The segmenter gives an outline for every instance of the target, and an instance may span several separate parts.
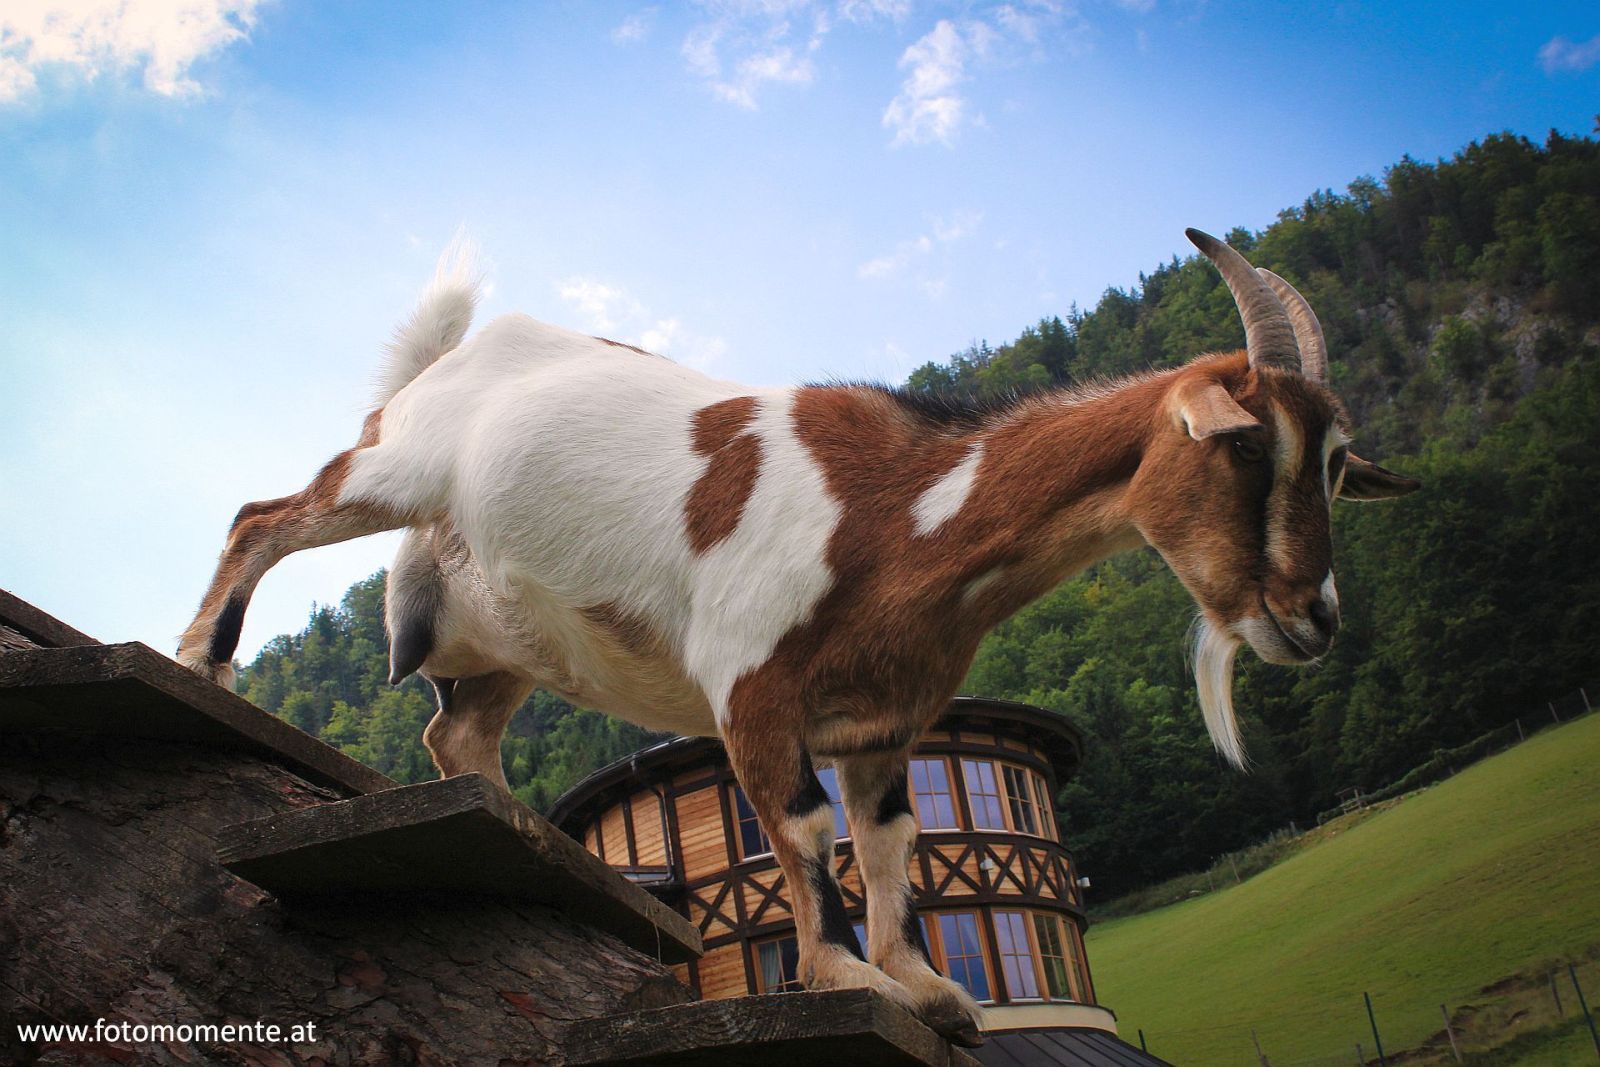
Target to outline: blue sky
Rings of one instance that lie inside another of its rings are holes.
[[[1588,133],[1600,108],[1600,7],[1587,3],[1277,3],[1225,0],[939,3],[932,0],[723,0],[698,4],[326,3],[290,0],[6,0],[0,25],[0,584],[104,640],[143,640],[169,653],[197,602],[238,505],[293,491],[356,435],[380,349],[453,233],[462,226],[480,243],[492,284],[484,316],[511,310],[654,347],[720,377],[767,385],[829,377],[894,379],[981,338],[998,343],[1187,249],[1182,228],[1261,227],[1318,188],[1340,188],[1409,154],[1433,160],[1491,131]],[[265,578],[245,626],[242,657],[387,561],[396,541],[392,534],[295,556]]]

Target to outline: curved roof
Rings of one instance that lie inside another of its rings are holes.
[[[581,836],[584,820],[597,809],[606,807],[659,773],[727,759],[720,739],[677,736],[655,743],[592,772],[560,796],[549,811],[548,819],[570,835]],[[934,728],[972,728],[977,724],[1002,732],[1022,735],[1045,750],[1060,784],[1074,775],[1080,762],[1083,744],[1080,732],[1061,715],[1032,705],[994,698],[959,696],[952,699],[948,712],[934,724]]]

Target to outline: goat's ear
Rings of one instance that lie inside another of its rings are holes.
[[[1178,385],[1172,399],[1172,408],[1174,416],[1195,440],[1202,440],[1219,434],[1261,428],[1261,423],[1235,401],[1223,385],[1212,379],[1198,379]]]
[[[1374,463],[1349,454],[1347,458],[1338,498],[1356,501],[1367,501],[1400,497],[1415,491],[1421,487],[1420,481],[1389,471]]]

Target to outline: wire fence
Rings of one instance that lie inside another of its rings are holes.
[[[1595,1015],[1600,997],[1600,943],[1582,946],[1573,956],[1503,978],[1467,997],[1442,997],[1436,1008],[1383,990],[1381,979],[1369,990],[1358,990],[1319,1011],[1288,1016],[1267,1016],[1166,1033],[1139,1030],[1136,1041],[1160,1057],[1164,1038],[1187,1048],[1202,1045],[1215,1052],[1202,1062],[1262,1067],[1368,1067],[1372,1065],[1510,1067],[1529,1055],[1543,1065],[1600,1063],[1600,1022]],[[1456,748],[1442,751],[1384,788],[1370,793],[1353,792],[1347,803],[1319,815],[1318,824],[1444,780],[1487,757],[1511,748],[1545,729],[1594,713],[1591,692],[1600,698],[1600,687],[1590,684]],[[1118,913],[1127,914],[1233,885],[1272,865],[1295,848],[1302,832],[1292,824],[1253,846],[1218,858],[1210,869],[1147,890],[1150,899]],[[1273,1051],[1296,1047],[1308,1023],[1346,1027],[1349,1038],[1343,1047],[1310,1057]],[[1418,1020],[1420,1011],[1433,1012],[1438,1028],[1418,1041]],[[1387,1040],[1383,1034],[1386,1015],[1393,1026]]]
[[[1241,1018],[1215,1026],[1162,1032],[1154,1029],[1121,1035],[1159,1057],[1170,1057],[1183,1067],[1193,1064],[1238,1064],[1242,1067],[1408,1067],[1506,1067],[1533,1056],[1542,1064],[1600,1063],[1600,1023],[1594,1018],[1600,986],[1600,947],[1590,947],[1587,955],[1535,968],[1501,980],[1466,997],[1442,998],[1437,1006],[1381,989],[1355,990],[1318,1010],[1291,1015]],[[1346,1040],[1322,1053],[1304,1056],[1301,1035],[1309,1024],[1326,1031],[1332,1025],[1344,1031]],[[1418,1040],[1419,1013],[1432,1013],[1435,1029]]]
[[[1507,750],[1545,728],[1581,717],[1593,711],[1587,686],[1580,688],[1556,700],[1547,701],[1544,708],[1524,713],[1514,720],[1456,748],[1437,750],[1432,757],[1387,786],[1369,793],[1353,790],[1353,795],[1342,803],[1319,814],[1317,820],[1318,826],[1330,819],[1448,778],[1483,758]]]

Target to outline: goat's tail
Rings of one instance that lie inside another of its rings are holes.
[[[460,344],[471,324],[480,295],[481,277],[477,265],[477,249],[470,240],[458,232],[439,260],[433,280],[424,292],[411,316],[399,329],[387,348],[377,385],[376,404],[381,407],[418,375]]]

